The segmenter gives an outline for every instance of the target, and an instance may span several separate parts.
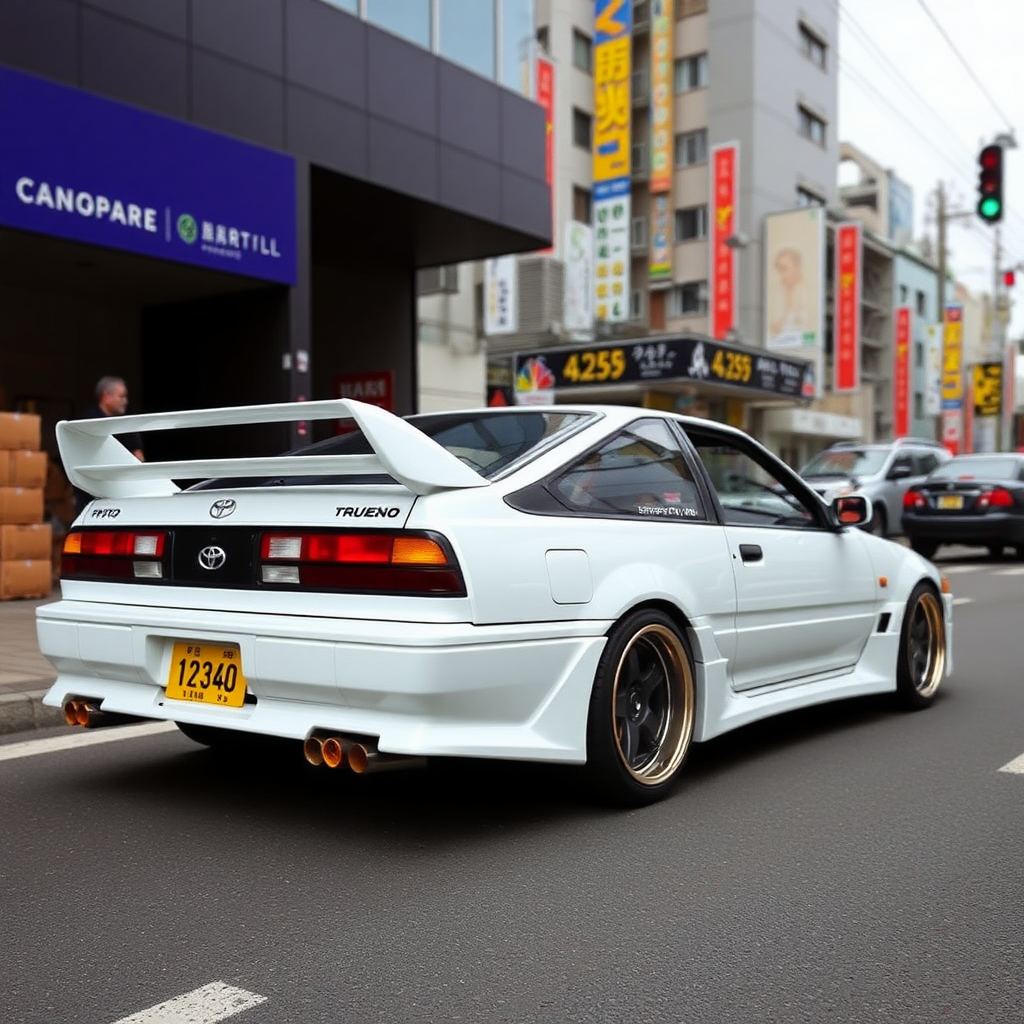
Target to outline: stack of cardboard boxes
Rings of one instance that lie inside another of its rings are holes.
[[[44,493],[48,477],[48,455],[41,448],[41,416],[29,413],[0,412],[0,600],[15,598],[42,598],[50,595],[53,581],[52,558],[52,526],[44,521]]]

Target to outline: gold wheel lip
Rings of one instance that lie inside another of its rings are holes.
[[[937,690],[944,676],[946,652],[945,647],[945,623],[943,607],[936,595],[929,591],[922,594],[914,611],[918,608],[922,610],[929,625],[928,666],[920,679],[915,676],[913,683],[916,692],[922,697],[931,697]]]
[[[624,648],[617,664],[611,693],[612,719],[616,727],[618,722],[615,712],[622,670],[629,653],[640,640],[654,647],[670,685],[668,719],[664,737],[652,757],[639,770],[630,765],[624,756],[617,728],[612,731],[617,755],[621,763],[632,779],[645,786],[657,786],[668,780],[677,770],[685,757],[693,734],[696,714],[693,669],[682,640],[674,630],[660,623],[650,623],[636,632]],[[661,756],[668,746],[672,746],[671,755],[666,761]],[[683,705],[681,714],[676,713],[677,704]]]

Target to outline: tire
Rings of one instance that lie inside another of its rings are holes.
[[[932,559],[937,551],[939,546],[935,541],[916,538],[911,538],[910,543],[911,549],[923,557],[928,559]]]
[[[941,598],[930,584],[919,583],[908,599],[901,631],[897,669],[897,696],[899,704],[910,711],[931,705],[945,673],[946,657],[945,623]]]
[[[693,736],[696,703],[693,660],[686,638],[668,616],[655,610],[641,610],[628,616],[613,627],[598,665],[589,708],[587,735],[587,772],[596,795],[603,801],[623,806],[642,806],[666,797],[681,770]]]
[[[991,544],[986,547],[992,559],[1000,559],[1003,553],[1004,547],[1002,544]]]
[[[886,512],[884,506],[880,505],[874,506],[871,518],[864,528],[870,533],[885,538],[888,536],[888,526]]]

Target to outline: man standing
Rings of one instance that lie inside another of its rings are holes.
[[[128,392],[126,383],[122,378],[114,376],[104,376],[96,383],[96,406],[86,411],[80,418],[85,419],[125,415],[128,403]],[[134,432],[116,435],[123,445],[134,454],[137,459],[144,462],[144,454],[140,435]],[[78,516],[91,499],[91,495],[75,487],[75,515]]]

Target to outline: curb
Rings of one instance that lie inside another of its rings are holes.
[[[47,707],[42,704],[42,699],[46,692],[46,688],[18,693],[8,693],[0,694],[0,736],[57,726],[66,724],[62,711],[58,708]]]

